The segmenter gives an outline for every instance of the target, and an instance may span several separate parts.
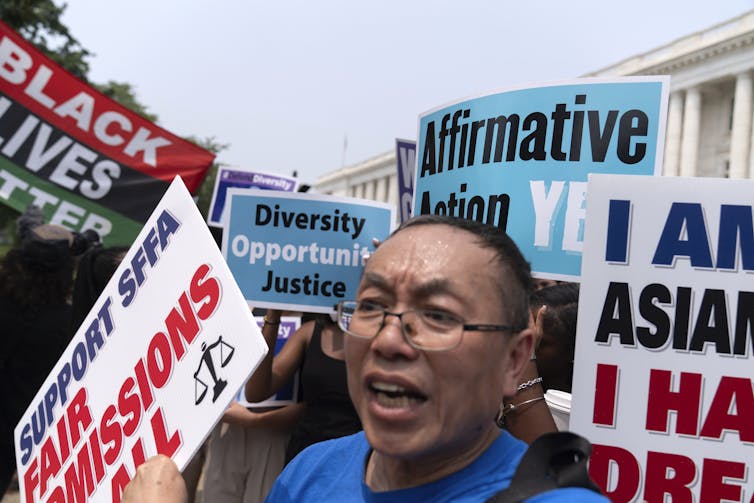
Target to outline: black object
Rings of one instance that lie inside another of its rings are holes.
[[[29,233],[33,228],[44,224],[44,215],[41,209],[35,205],[27,205],[25,212],[16,220],[16,233],[19,240],[26,238]]]
[[[208,227],[213,238],[215,242],[220,250],[222,248],[223,234],[223,228],[218,227],[211,225]]]
[[[222,340],[222,335],[220,335],[217,341],[209,345],[203,342],[201,348],[203,352],[198,369],[194,374],[195,384],[195,405],[201,403],[205,396],[210,385],[200,379],[199,375],[203,367],[206,367],[212,381],[213,391],[212,403],[214,403],[228,384],[226,380],[218,377],[212,351],[219,346],[218,350],[220,361],[220,367],[225,367],[233,356],[235,348]]]
[[[75,257],[83,254],[93,247],[101,244],[100,236],[97,232],[91,229],[87,229],[81,233],[74,234],[73,241],[70,246],[71,252]]]
[[[544,492],[565,487],[580,487],[600,493],[600,489],[589,477],[587,463],[591,450],[591,445],[587,439],[573,433],[564,431],[542,435],[530,445],[518,466],[509,487],[490,498],[486,503],[518,503]]]

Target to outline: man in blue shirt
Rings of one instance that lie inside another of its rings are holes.
[[[502,396],[514,397],[520,373],[530,356],[534,337],[528,326],[528,297],[532,284],[529,266],[513,242],[496,227],[438,216],[421,216],[407,222],[378,248],[366,265],[356,299],[338,304],[338,322],[346,334],[345,351],[349,392],[363,424],[364,433],[316,444],[303,452],[282,472],[267,500],[271,503],[295,501],[352,501],[356,502],[485,501],[508,486],[527,445],[497,427],[495,419]],[[545,492],[529,500],[533,502],[556,501],[608,501],[598,494],[578,487]]]

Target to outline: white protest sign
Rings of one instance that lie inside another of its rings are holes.
[[[15,429],[16,450],[21,496],[24,501],[70,502],[75,501],[119,502],[122,490],[144,460],[159,453],[172,457],[182,470],[268,349],[243,297],[233,279],[202,218],[180,178],[175,179],[112,278]]]
[[[729,180],[702,178],[663,178],[593,175],[589,179],[584,257],[580,293],[570,428],[593,441],[590,474],[614,502],[645,501],[750,501],[754,493],[754,483],[749,474],[754,452],[754,389],[752,385],[752,326],[754,322],[754,227],[752,215],[754,180]]]

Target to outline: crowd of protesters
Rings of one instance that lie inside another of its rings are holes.
[[[72,312],[71,298],[74,276],[75,258],[85,252],[97,241],[97,236],[91,233],[77,235],[60,226],[45,224],[42,213],[32,205],[17,221],[15,244],[0,261],[0,324],[2,332],[0,339],[0,496],[6,492],[16,468],[13,430],[71,339],[70,327]]]
[[[365,491],[365,496],[387,491],[405,501],[441,492],[451,495],[460,490],[490,496],[506,486],[526,445],[544,434],[558,431],[545,392],[571,393],[578,285],[530,279],[528,266],[510,240],[491,238],[485,226],[447,218],[411,221],[383,244],[368,262],[357,301],[340,303],[333,315],[306,316],[277,356],[273,352],[283,312],[267,309],[261,331],[271,349],[245,386],[248,402],[261,402],[299,375],[300,403],[282,407],[248,408],[234,401],[181,478],[170,460],[156,457],[139,470],[123,501],[194,501],[200,474],[204,473],[202,495],[207,503],[247,503],[273,501],[342,497],[345,491]],[[4,332],[0,342],[0,495],[6,491],[15,469],[14,427],[128,250],[103,247],[94,233],[79,235],[58,226],[44,224],[39,211],[32,208],[18,220],[16,243],[0,263],[0,320]],[[500,262],[497,272],[456,271],[435,249],[442,234],[464,258],[495,251]],[[509,457],[503,464],[487,460],[481,473],[489,477],[488,489],[447,482],[457,471],[466,473],[490,452]],[[497,397],[477,397],[466,388],[471,379],[487,381],[486,391],[497,389]],[[435,347],[441,340],[423,339],[434,331],[460,330],[449,347]],[[424,288],[420,284],[434,276],[449,277],[453,285],[469,283],[468,288],[457,293],[439,280]],[[579,501],[596,497],[593,491],[581,489],[573,496],[555,495],[553,501]],[[516,279],[511,291],[497,292],[495,274]],[[433,401],[433,417],[416,419],[411,411]],[[447,306],[455,303],[476,314],[462,317]],[[406,431],[389,424],[392,413],[409,417],[395,422]],[[486,331],[510,333],[506,338],[488,336]],[[366,378],[355,370],[361,366],[369,368]],[[493,351],[496,341],[512,341]],[[495,408],[484,422],[491,399]],[[503,471],[491,476],[490,467]]]

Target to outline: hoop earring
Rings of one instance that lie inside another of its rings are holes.
[[[500,429],[504,429],[505,427],[505,407],[504,400],[501,399],[498,412],[495,419],[496,424]]]

